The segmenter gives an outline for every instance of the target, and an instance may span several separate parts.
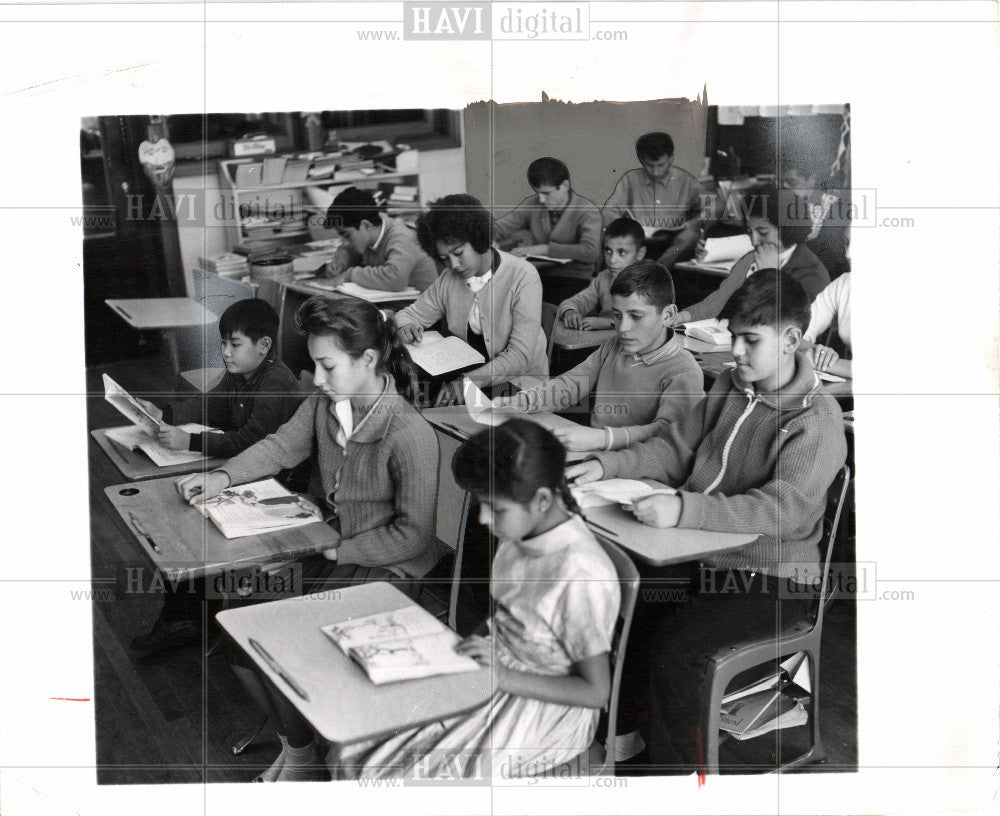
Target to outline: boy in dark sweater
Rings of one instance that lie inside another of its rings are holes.
[[[233,304],[220,316],[219,327],[226,372],[219,384],[205,395],[191,398],[173,408],[168,405],[161,410],[146,400],[138,400],[150,414],[167,423],[184,424],[194,422],[217,428],[222,432],[189,433],[174,425],[166,425],[157,435],[159,443],[176,450],[200,451],[211,457],[232,457],[275,431],[293,415],[304,397],[292,372],[277,356],[275,346],[279,325],[278,315],[267,302],[257,299],[246,299]],[[161,612],[151,631],[132,640],[131,647],[137,651],[150,653],[173,647],[200,642],[201,603],[205,596],[205,580],[197,580],[175,587],[167,583]]]
[[[804,288],[786,273],[768,269],[757,271],[734,293],[729,310],[736,370],[717,380],[707,396],[684,421],[668,425],[665,432],[625,451],[602,453],[568,469],[567,476],[579,483],[622,475],[654,478],[679,487],[675,495],[660,494],[635,502],[636,519],[651,526],[756,533],[760,537],[744,547],[705,558],[691,601],[671,610],[647,606],[638,613],[639,640],[646,648],[633,650],[644,666],[627,672],[634,681],[644,675],[647,712],[635,722],[649,747],[649,761],[663,771],[690,772],[698,768],[699,718],[705,705],[707,661],[719,648],[755,637],[763,637],[799,620],[808,612],[811,593],[779,593],[779,586],[808,585],[821,574],[819,544],[827,492],[847,456],[842,416],[834,398],[823,391],[807,355],[798,349],[811,315]]]

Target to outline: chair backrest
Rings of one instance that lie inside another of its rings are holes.
[[[829,596],[830,568],[832,555],[844,506],[851,480],[851,472],[849,467],[845,464],[838,473],[828,491],[826,510],[824,517],[825,549],[824,563],[815,625],[820,627]]]
[[[607,732],[605,740],[605,771],[612,771],[614,766],[618,703],[621,680],[629,634],[640,588],[640,579],[638,571],[631,559],[622,548],[607,539],[599,538],[600,543],[614,565],[619,579],[621,594],[619,614],[612,643],[611,659],[612,663],[612,684],[607,711]]]
[[[551,361],[553,343],[552,338],[558,307],[554,304],[543,301],[542,306],[541,325],[546,338],[546,352],[547,358]]]

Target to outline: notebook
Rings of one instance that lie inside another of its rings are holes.
[[[419,606],[412,605],[393,612],[380,613],[322,627],[322,631],[349,657],[357,662],[375,685],[409,679],[477,670],[480,666],[472,658],[457,654],[453,649],[460,640],[458,635]]]

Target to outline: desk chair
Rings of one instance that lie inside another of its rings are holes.
[[[597,736],[586,753],[588,769],[591,774],[614,775],[618,701],[628,639],[639,591],[640,581],[638,570],[626,552],[617,545],[606,539],[600,538],[598,540],[615,566],[621,589],[620,609],[612,640],[611,658],[612,682],[608,703],[604,710],[606,717],[606,727],[603,743]],[[570,776],[580,765],[582,755],[546,773],[554,778]],[[557,768],[567,768],[570,773],[562,774]]]
[[[720,715],[722,700],[731,681],[743,672],[756,667],[776,663],[788,656],[802,653],[809,660],[810,697],[809,704],[810,748],[797,758],[774,769],[782,772],[807,763],[824,761],[826,757],[821,741],[819,726],[819,673],[822,627],[825,608],[834,599],[828,590],[831,556],[850,482],[850,469],[845,465],[838,474],[828,492],[827,512],[824,517],[826,540],[822,581],[814,620],[805,619],[779,635],[723,648],[711,658],[708,668],[708,678],[711,690],[703,716],[703,732],[706,736],[705,773],[719,773]]]

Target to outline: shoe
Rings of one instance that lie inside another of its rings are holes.
[[[171,649],[198,644],[201,642],[201,632],[197,622],[189,620],[165,621],[158,618],[149,633],[135,637],[130,643],[131,649],[149,654]]]

